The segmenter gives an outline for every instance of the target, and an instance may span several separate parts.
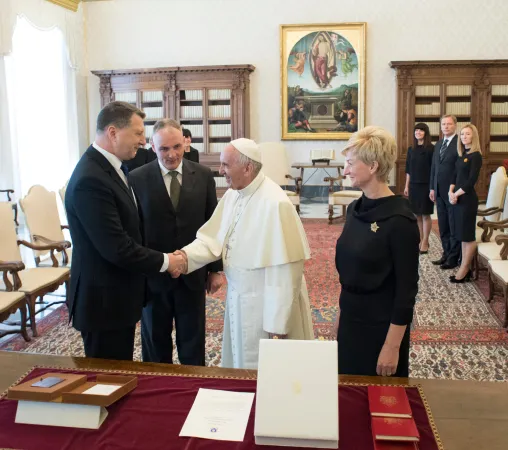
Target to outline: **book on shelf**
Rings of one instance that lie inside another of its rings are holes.
[[[439,85],[417,85],[415,88],[415,92],[416,96],[439,96],[440,92]]]
[[[404,387],[388,386],[368,386],[368,396],[370,413],[374,417],[384,417],[407,418],[412,418],[412,413],[408,398]]]
[[[496,96],[508,96],[508,85],[492,85],[492,95]]]
[[[373,435],[376,440],[418,442],[420,437],[414,419],[410,418],[378,417],[372,417],[371,422]]]
[[[469,85],[448,85],[446,90],[447,96],[471,96],[472,92],[472,87]]]

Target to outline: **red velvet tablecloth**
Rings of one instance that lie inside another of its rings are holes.
[[[179,433],[189,412],[199,388],[220,389],[241,392],[255,392],[256,380],[207,378],[169,375],[164,374],[138,375],[138,387],[125,397],[108,408],[109,415],[99,430],[90,430],[18,424],[14,423],[17,401],[0,398],[0,448],[46,450],[73,450],[126,449],[217,450],[278,449],[282,447],[255,446],[253,433],[254,425],[255,402],[249,419],[244,442],[215,441],[196,438],[179,437]],[[339,401],[340,450],[373,450],[368,404],[367,387],[363,385],[340,384],[338,391]],[[419,446],[420,450],[438,450],[433,428],[418,388],[409,386],[406,390],[421,438]],[[35,378],[49,372],[86,373],[92,380],[101,371],[60,370],[45,368],[34,368],[24,380]]]

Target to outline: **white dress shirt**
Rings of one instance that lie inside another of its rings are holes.
[[[129,187],[128,181],[124,173],[121,169],[122,161],[115,155],[102,148],[95,142],[91,145],[104,156],[113,167],[127,187]],[[166,272],[169,266],[169,258],[167,254],[163,253],[164,260],[160,272]],[[131,188],[132,197],[137,207],[137,203],[135,199],[135,196]]]
[[[170,173],[174,170],[169,170],[158,160],[158,161],[165,186],[169,197],[171,197],[170,192],[170,186],[172,177]],[[181,186],[182,185],[183,179],[183,174],[182,170],[183,164],[183,158],[178,167],[173,171],[178,172],[177,179]]]

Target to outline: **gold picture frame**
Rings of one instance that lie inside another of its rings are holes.
[[[289,25],[280,25],[281,79],[281,135],[283,140],[348,140],[352,133],[365,126],[366,67],[366,22],[357,23]]]

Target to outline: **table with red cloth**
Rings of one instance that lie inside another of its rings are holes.
[[[109,416],[99,430],[88,430],[18,424],[14,423],[17,402],[4,398],[0,399],[0,448],[47,449],[160,449],[228,449],[277,448],[255,446],[253,434],[255,404],[251,413],[244,441],[240,443],[182,437],[178,436],[199,388],[222,389],[243,392],[256,392],[255,371],[218,369],[111,361],[40,355],[34,355],[0,352],[0,389],[5,389],[16,381],[12,378],[16,371],[24,367],[26,373],[18,372],[17,381],[37,377],[45,373],[59,371],[64,367],[78,373],[86,373],[92,380],[98,373],[135,373],[138,377],[138,387],[123,399],[108,408]],[[340,449],[373,449],[367,395],[367,384],[400,384],[405,385],[416,422],[421,436],[420,449],[438,449],[442,447],[426,401],[422,396],[422,392],[434,394],[436,383],[448,383],[435,380],[420,380],[424,386],[423,391],[412,384],[412,380],[360,377],[342,377],[338,390],[339,397]],[[469,446],[453,446],[457,439],[460,443],[462,434],[468,436],[469,426],[443,446],[448,450],[458,448],[490,449],[505,448],[506,428],[490,438],[478,439],[478,443],[494,443],[484,447],[471,441]],[[466,389],[461,406],[455,413],[459,420],[466,418],[470,407]],[[499,393],[504,392],[502,383],[478,383],[479,387],[500,387]],[[500,414],[498,425],[506,424],[506,416]],[[47,365],[27,370],[27,364]],[[446,401],[436,402],[437,409],[446,405]],[[436,412],[435,405],[431,402],[432,410]],[[495,400],[491,405],[496,409]],[[438,422],[439,432],[443,431]],[[478,401],[475,406],[479,412]]]

